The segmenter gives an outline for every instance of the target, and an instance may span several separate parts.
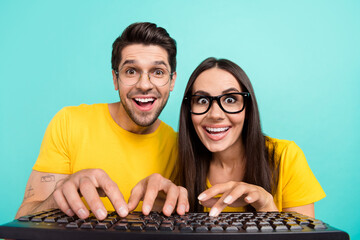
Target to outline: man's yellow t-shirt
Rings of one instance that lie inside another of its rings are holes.
[[[282,211],[283,208],[296,207],[313,203],[320,200],[326,196],[325,193],[317,180],[311,170],[302,151],[293,141],[283,140],[267,137],[267,140],[273,144],[269,145],[267,141],[267,147],[271,147],[276,146],[275,151],[276,158],[278,159],[279,169],[279,176],[277,189],[275,194],[273,195],[274,201],[279,211]],[[227,207],[222,211],[229,212],[234,212],[245,211],[244,207],[235,208],[231,207]],[[211,183],[207,180],[207,188],[212,187]],[[209,211],[209,208],[205,208],[205,211]]]
[[[153,133],[147,134],[135,134],[127,131],[122,128],[115,122],[111,116],[108,108],[108,104],[101,104],[87,105],[83,104],[76,107],[65,107],[57,113],[50,123],[47,129],[40,149],[40,153],[32,170],[60,174],[71,174],[83,169],[99,168],[104,170],[117,185],[127,201],[130,195],[131,189],[142,179],[154,173],[159,173],[165,177],[170,179],[177,157],[177,134],[172,128],[163,122],[160,125]],[[103,198],[104,205],[109,210],[114,210],[108,198]],[[140,205],[136,210],[141,210]]]

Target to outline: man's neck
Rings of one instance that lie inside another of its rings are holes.
[[[137,134],[149,134],[155,131],[159,126],[161,122],[158,118],[152,125],[146,127],[142,126],[140,126],[133,121],[129,116],[119,101],[115,103],[109,103],[108,106],[110,114],[114,121],[122,128],[127,131]]]

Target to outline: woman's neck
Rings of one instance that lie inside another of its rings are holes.
[[[209,180],[212,185],[220,183],[224,183],[230,181],[237,181],[239,182],[243,180],[246,162],[245,159],[245,148],[240,139],[236,144],[221,152],[213,153],[208,175]]]

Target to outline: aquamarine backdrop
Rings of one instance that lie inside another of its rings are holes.
[[[272,137],[294,140],[303,150],[314,173],[327,194],[326,198],[316,203],[316,217],[350,233],[352,239],[360,239],[360,229],[358,224],[360,189],[360,156],[359,126],[360,120],[360,1],[354,0],[324,1],[304,0],[300,1],[224,0],[185,0],[171,1],[167,0],[121,1],[110,0],[58,1],[0,0],[0,189],[1,193],[0,224],[12,220],[22,200],[26,182],[37,157],[44,132],[53,115],[64,106],[118,101],[118,95],[113,89],[110,64],[111,44],[127,25],[140,21],[151,21],[167,29],[178,45],[178,76],[175,88],[161,118],[176,130],[178,126],[179,108],[185,85],[192,71],[205,58],[211,56],[228,58],[239,64],[249,76],[254,86],[260,108],[263,131]]]

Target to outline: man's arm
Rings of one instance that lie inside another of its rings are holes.
[[[35,212],[45,210],[51,208],[57,208],[57,205],[52,196],[52,194],[56,188],[58,184],[65,180],[69,175],[63,174],[58,174],[41,172],[33,170],[28,180],[26,187],[24,196],[23,201],[16,215],[16,218]]]
[[[107,196],[110,200],[120,216],[125,217],[128,213],[128,208],[123,196],[117,186],[103,170],[99,169],[84,169],[70,175],[46,173],[34,171],[31,174],[27,185],[23,202],[18,211],[16,217],[43,210],[50,208],[59,208],[65,213],[71,217],[75,214],[84,219],[89,216],[89,212],[81,199],[82,195],[92,211],[98,219],[102,220],[107,217],[107,212],[100,198],[101,197]]]

